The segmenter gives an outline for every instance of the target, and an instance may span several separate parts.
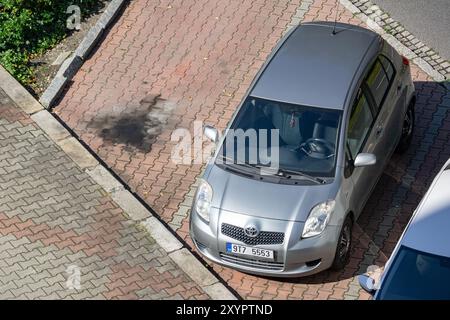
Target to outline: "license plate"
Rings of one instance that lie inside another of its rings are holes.
[[[226,249],[227,253],[232,253],[246,255],[257,257],[272,259],[274,259],[274,251],[270,250],[263,249],[245,246],[231,243],[226,243]]]

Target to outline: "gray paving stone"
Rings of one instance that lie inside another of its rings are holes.
[[[9,291],[7,291],[1,292],[0,290],[0,295],[3,300],[11,300],[15,298],[16,298],[16,296],[13,292]]]
[[[152,288],[148,287],[137,291],[136,290],[136,294],[141,298],[145,298],[143,297],[149,296],[150,298],[154,298],[155,291]]]
[[[107,275],[104,275],[100,277],[96,276],[92,279],[90,280],[91,284],[92,282],[93,288],[89,289],[90,292],[94,294],[92,295],[97,295],[100,291],[95,292],[94,289],[104,285],[105,284],[109,283],[111,281],[108,277]]]
[[[101,299],[105,299],[105,298],[101,293],[109,291],[107,287],[102,283],[103,284],[97,285],[96,286],[96,287],[89,289],[88,289],[91,298],[96,300]]]
[[[16,273],[19,279],[22,279],[28,276],[35,275],[36,273],[36,271],[32,268],[27,268],[25,269],[24,269],[16,271]]]
[[[44,292],[48,295],[52,293],[60,291],[65,289],[61,284],[57,282],[52,285],[42,288]]]
[[[45,292],[42,288],[39,288],[37,291],[27,294],[26,295],[28,299],[33,300],[58,300],[61,298],[60,297],[57,292],[53,292],[49,293]]]
[[[40,288],[44,288],[48,286],[46,279],[40,279],[39,281],[31,283],[27,286],[32,290],[30,292],[38,290]]]
[[[19,296],[24,295],[28,293],[32,293],[34,290],[27,285],[23,285],[15,289],[13,292],[15,296]]]
[[[73,295],[73,298],[77,300],[84,300],[92,297],[92,294],[87,290],[82,290],[82,291],[78,293]]]

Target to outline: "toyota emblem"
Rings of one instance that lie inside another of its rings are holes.
[[[259,230],[258,229],[255,225],[251,224],[252,225],[247,225],[244,229],[244,233],[249,237],[255,238],[253,237],[255,237],[259,234]]]

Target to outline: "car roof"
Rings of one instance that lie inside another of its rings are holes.
[[[450,164],[450,158],[435,179],[419,205],[402,239],[401,244],[420,251],[442,256],[450,257]]]
[[[368,55],[377,55],[380,46],[374,46],[374,39],[379,38],[376,33],[357,26],[340,23],[336,25],[337,34],[333,35],[333,23],[323,22],[312,22],[299,25],[284,41],[266,66],[250,93],[251,96],[296,104],[342,110],[345,106],[346,97],[358,72],[362,61]]]

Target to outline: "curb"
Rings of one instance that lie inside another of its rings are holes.
[[[403,44],[393,36],[385,31],[379,24],[363,12],[349,0],[339,0],[340,4],[343,6],[357,17],[366,24],[368,28],[377,33],[384,39],[400,53],[409,59],[414,63],[435,81],[437,82],[441,82],[445,80],[444,76],[433,68],[430,64],[420,57],[412,50]]]
[[[112,0],[107,7],[94,26],[87,33],[73,54],[63,62],[55,77],[40,98],[39,101],[46,109],[50,109],[59,97],[65,87],[71,80],[81,67],[100,39],[105,31],[114,21],[121,9],[128,0]]]
[[[0,65],[0,85],[7,95],[17,104],[21,106],[21,108],[25,113],[30,114],[37,112],[44,109],[26,89],[11,75],[9,73],[4,67]]]
[[[89,150],[51,113],[43,108],[20,83],[19,83],[0,65],[0,86],[19,108],[29,115],[32,119],[49,137],[57,145],[84,171],[99,185],[106,191],[130,219],[142,226],[166,253],[177,266],[183,271],[213,299],[218,300],[236,300],[236,296],[222,283],[220,279],[203,264],[162,222],[152,215],[151,208],[145,206],[141,200],[128,190],[126,186],[109,171]]]

